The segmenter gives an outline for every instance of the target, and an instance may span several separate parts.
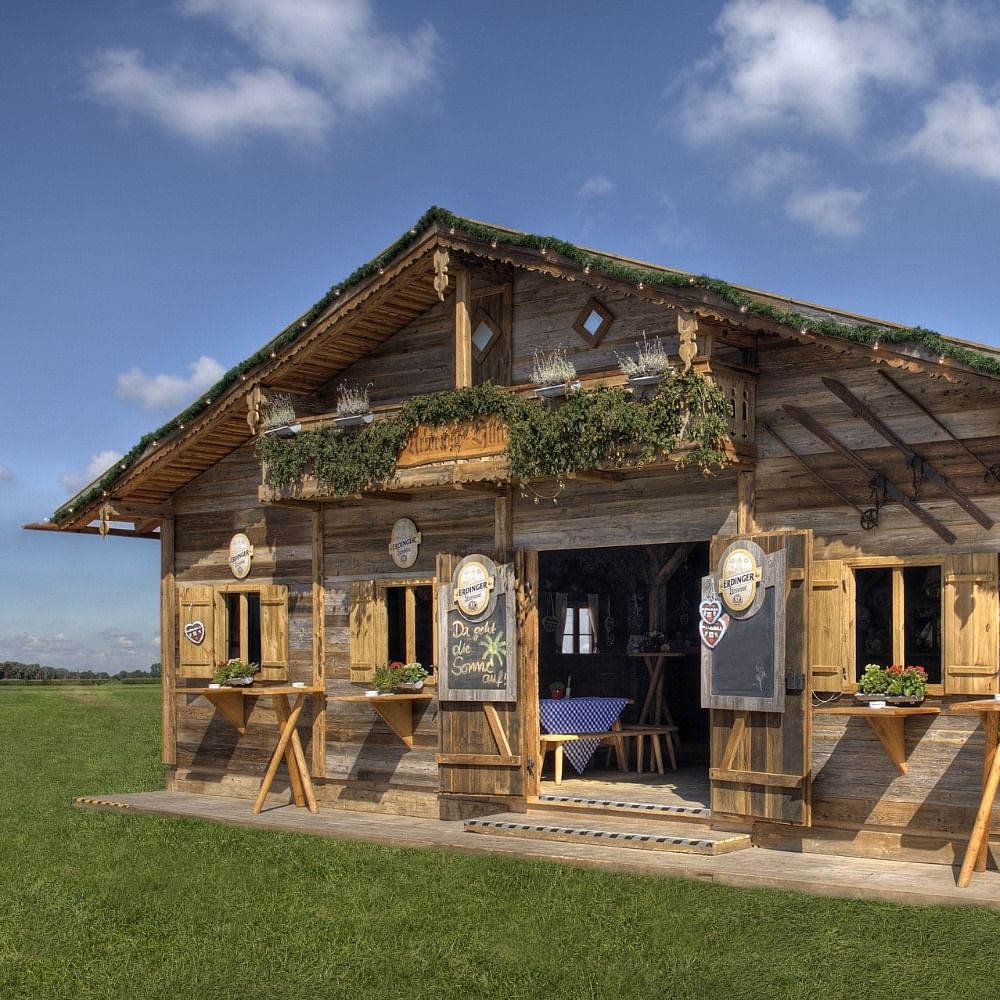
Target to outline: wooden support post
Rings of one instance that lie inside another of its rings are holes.
[[[501,496],[497,496],[495,500],[495,508],[494,545],[497,561],[501,563],[509,562],[511,555],[513,540],[513,502],[511,489],[508,485]]]
[[[163,764],[176,765],[176,690],[177,668],[177,594],[175,574],[175,526],[172,518],[163,518],[160,529],[161,580],[160,644],[161,648],[161,757]]]
[[[471,276],[468,270],[462,269],[456,275],[455,322],[455,388],[468,387],[472,385],[473,366],[471,318]]]
[[[312,686],[325,687],[325,553],[324,545],[325,523],[324,507],[319,506],[311,511],[312,533],[312,615],[313,619],[312,638]],[[323,695],[315,698],[311,746],[312,765],[311,772],[315,777],[323,777],[325,773],[326,753],[325,749],[326,735],[326,699]]]
[[[755,471],[751,469],[737,471],[737,533],[742,534],[749,533],[756,530],[755,511],[756,507],[755,486]]]

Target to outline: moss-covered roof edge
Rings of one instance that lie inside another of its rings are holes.
[[[715,278],[631,263],[557,239],[500,228],[467,219],[434,205],[417,222],[389,247],[334,285],[315,304],[252,355],[227,371],[210,389],[181,413],[145,436],[97,482],[56,510],[51,519],[58,524],[79,508],[87,507],[106,493],[110,494],[116,481],[144,456],[150,445],[166,437],[206,411],[216,400],[249,372],[271,358],[272,353],[294,342],[343,295],[375,274],[416,242],[428,227],[436,223],[459,229],[466,235],[489,244],[550,251],[615,279],[669,288],[704,288],[748,315],[765,318],[793,330],[831,336],[863,344],[919,343],[939,356],[954,360],[981,374],[1000,378],[1000,361],[923,327],[889,327],[869,322],[851,323],[808,316],[761,301],[745,290]]]

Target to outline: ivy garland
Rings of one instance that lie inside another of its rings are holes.
[[[257,444],[257,454],[266,464],[266,484],[279,489],[295,486],[310,467],[321,487],[336,496],[350,495],[385,482],[395,474],[397,457],[414,429],[421,424],[435,426],[492,415],[502,420],[508,431],[512,473],[525,484],[535,478],[553,477],[628,462],[641,465],[671,453],[682,439],[694,445],[680,461],[706,470],[723,467],[728,459],[718,446],[728,429],[729,404],[722,390],[697,372],[667,375],[652,400],[635,400],[626,388],[608,387],[572,394],[554,409],[488,384],[414,397],[397,413],[354,431],[329,425],[288,438],[265,436]]]
[[[304,333],[329,307],[355,286],[377,274],[414,243],[430,225],[440,224],[484,243],[552,252],[603,275],[627,282],[665,288],[702,288],[747,314],[764,318],[791,329],[809,331],[869,345],[917,343],[939,357],[951,359],[985,375],[1000,376],[1000,361],[945,338],[938,333],[921,327],[897,328],[813,318],[754,299],[745,292],[721,280],[674,271],[639,267],[590,251],[583,250],[560,239],[500,229],[469,220],[434,205],[392,245],[331,288],[319,301],[253,355],[227,371],[206,395],[158,429],[146,435],[88,491],[77,498],[75,505],[64,504],[51,517],[56,524],[110,492],[121,475],[147,454],[150,449],[206,411],[222,394]]]

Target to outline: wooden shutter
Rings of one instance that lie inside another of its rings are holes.
[[[997,692],[998,642],[997,556],[994,552],[946,556],[943,579],[944,689],[946,694],[988,694]]]
[[[204,678],[211,675],[215,667],[216,658],[215,641],[215,608],[214,589],[210,586],[183,586],[178,588],[179,634],[179,672],[182,677]],[[196,643],[189,637],[188,626],[194,627],[197,623],[201,624],[203,632],[201,641]]]
[[[284,585],[265,585],[260,588],[260,614],[261,668],[260,679],[265,680],[288,680],[288,588]]]
[[[710,764],[711,807],[714,814],[744,818],[753,817],[806,826],[811,823],[810,800],[810,690],[808,668],[809,577],[811,567],[812,531],[777,532],[737,536],[751,539],[768,554],[784,548],[786,554],[785,611],[785,659],[786,687],[783,712],[744,711],[712,709],[710,725]],[[715,568],[725,548],[737,538],[717,537],[712,539],[710,565]],[[798,674],[806,679],[798,691],[792,681]]]
[[[377,666],[385,664],[388,658],[387,611],[383,592],[374,581],[359,581],[352,584],[349,616],[350,682],[369,682]]]
[[[812,562],[811,597],[809,612],[810,634],[809,650],[810,678],[813,692],[841,692],[846,676],[847,653],[846,630],[846,597],[843,575],[843,564],[841,560],[817,560]]]

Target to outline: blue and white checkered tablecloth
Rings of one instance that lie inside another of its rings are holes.
[[[629,702],[627,698],[582,697],[563,699],[539,699],[540,722],[543,729],[550,733],[575,733],[608,731]],[[564,753],[578,773],[582,773],[601,742],[595,739],[568,742],[564,744]]]

